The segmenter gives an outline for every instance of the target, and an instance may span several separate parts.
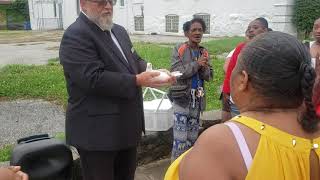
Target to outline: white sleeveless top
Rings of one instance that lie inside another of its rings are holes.
[[[315,58],[311,58],[311,64],[314,69],[315,67],[315,61],[316,59]],[[312,45],[316,42],[315,41],[311,41],[309,44],[311,50]]]

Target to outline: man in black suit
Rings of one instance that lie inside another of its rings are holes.
[[[63,66],[65,78],[67,83],[67,90],[69,95],[66,116],[66,138],[68,143],[76,147],[80,155],[84,178],[86,180],[110,180],[114,179],[121,180],[133,180],[136,166],[136,148],[141,137],[141,134],[144,129],[143,103],[141,86],[158,87],[165,83],[172,83],[176,79],[172,78],[166,81],[152,79],[160,74],[155,72],[144,72],[146,68],[146,63],[138,55],[133,48],[131,41],[126,31],[123,27],[112,22],[113,10],[114,1],[110,0],[80,0],[82,12],[75,22],[65,31],[60,48],[60,59]]]

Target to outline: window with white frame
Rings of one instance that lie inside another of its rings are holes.
[[[166,32],[178,32],[179,28],[179,16],[177,15],[167,15],[165,16],[166,26]]]
[[[144,17],[142,16],[135,16],[134,19],[135,31],[144,31]]]
[[[206,27],[206,31],[203,33],[208,34],[210,34],[210,14],[204,13],[197,13],[199,14],[194,14],[194,18],[200,18],[204,20]]]
[[[120,6],[124,6],[124,0],[120,0]]]

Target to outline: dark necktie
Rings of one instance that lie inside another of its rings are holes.
[[[117,45],[116,44],[111,36],[111,34],[109,30],[104,31],[106,32],[107,37],[109,37],[111,41],[110,41],[114,47],[118,50],[119,50],[119,51],[124,58],[124,59],[128,64],[128,60],[126,59],[125,54],[124,54],[122,49],[120,50],[121,47],[120,47]]]
[[[107,30],[105,31],[107,36],[111,38],[111,35],[109,30]]]

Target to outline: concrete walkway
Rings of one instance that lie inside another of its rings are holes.
[[[0,63],[0,67],[5,65],[12,64],[31,64],[38,65],[47,64],[49,59],[58,57],[59,55],[58,54],[59,42],[29,42],[29,43],[7,44],[0,44],[1,54]]]
[[[170,159],[163,159],[165,160],[160,160],[156,162],[141,166],[138,167],[136,171],[135,180],[163,180],[165,173],[171,162],[170,163]]]
[[[65,128],[65,114],[63,108],[52,103],[46,101],[38,100],[18,100],[16,101],[1,101],[0,104],[0,148],[4,145],[10,144],[14,144],[17,139],[33,135],[38,134],[48,133],[50,136],[54,136],[58,133],[63,133]]]
[[[160,160],[156,162],[141,166],[137,167],[135,176],[135,180],[163,180],[165,173],[170,164],[170,159],[163,159],[165,160]],[[9,162],[0,162],[0,167],[7,167],[9,166]]]

